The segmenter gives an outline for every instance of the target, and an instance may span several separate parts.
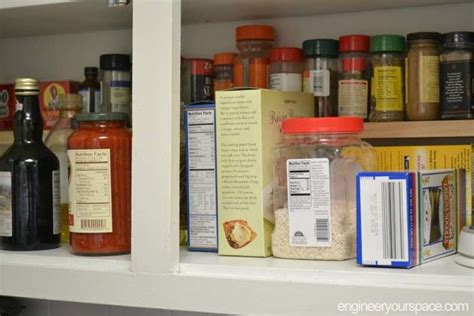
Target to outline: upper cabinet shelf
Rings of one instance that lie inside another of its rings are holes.
[[[274,18],[296,16],[307,16],[321,14],[329,14],[347,12],[388,9],[406,7],[465,2],[471,2],[467,0],[360,0],[356,1],[350,0],[279,0],[276,6],[273,1],[263,0],[182,0],[182,20],[183,24],[193,24],[232,21]]]
[[[105,0],[20,0],[2,0],[0,3],[0,38],[18,37],[44,35],[68,33],[76,33],[98,31],[102,30],[123,29],[132,28],[132,6],[120,7],[108,7]]]

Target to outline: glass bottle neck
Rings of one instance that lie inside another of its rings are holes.
[[[85,79],[88,80],[97,81],[98,77],[98,75],[85,75]]]
[[[24,142],[29,143],[38,142],[42,142],[43,130],[43,120],[41,114],[38,95],[17,95],[17,103],[21,104],[19,110],[15,113],[13,125],[14,125],[14,136],[15,142]]]

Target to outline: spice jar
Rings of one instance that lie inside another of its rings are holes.
[[[272,48],[270,52],[270,66],[269,70],[270,78],[270,89],[274,89],[283,91],[302,92],[302,83],[304,67],[304,58],[302,50],[299,48],[288,48]]]
[[[368,84],[369,80],[368,57],[370,37],[365,35],[347,35],[339,37],[339,51],[342,68],[340,79],[338,82],[338,116],[345,116],[360,117],[365,120],[368,119],[368,100],[369,88]]]
[[[395,35],[380,35],[372,37],[370,42],[371,64],[371,112],[369,118],[370,121],[378,122],[385,121],[402,121],[404,118],[404,100],[403,96],[404,80],[404,64],[405,40],[403,36]]]
[[[124,112],[131,116],[131,65],[130,56],[125,54],[106,54],[100,56],[101,84],[101,104],[94,110],[97,112]]]
[[[441,96],[441,119],[469,119],[474,118],[474,32],[453,32],[442,35],[442,51],[440,57],[440,74]]]
[[[214,92],[216,91],[228,89],[233,87],[233,69],[234,59],[237,54],[231,53],[219,53],[214,55],[213,69],[214,73]]]
[[[190,80],[191,92],[191,102],[196,102],[206,100],[212,100],[214,96],[213,87],[213,60],[209,59],[193,58],[194,59],[187,59],[190,64],[191,74]]]
[[[239,87],[249,87],[268,88],[267,75],[268,77],[268,59],[270,51],[274,44],[275,34],[273,27],[265,25],[245,25],[236,28],[236,44],[239,51],[238,58],[235,59],[234,72],[234,86]]]
[[[272,237],[272,251],[274,256],[285,258],[329,260],[343,260],[355,257],[356,237],[356,173],[365,170],[376,170],[376,155],[374,149],[360,139],[358,134],[363,130],[363,122],[362,118],[343,117],[341,118],[298,118],[285,120],[282,125],[283,141],[275,152],[275,165],[276,179],[274,189],[275,228]]]
[[[305,63],[304,80],[304,92],[313,93],[315,98],[315,116],[320,117],[337,116],[337,89],[338,67],[338,41],[331,39],[314,39],[312,40],[307,40],[303,42],[303,51],[306,59]]]
[[[406,64],[406,80],[405,84],[406,114],[407,120],[414,121],[431,120],[435,120],[439,118],[440,108],[439,100],[440,100],[439,92],[440,88],[439,81],[439,54],[440,34],[435,32],[420,32],[407,34],[408,50]]]
[[[71,170],[69,182],[69,193],[70,205],[69,216],[71,249],[73,253],[83,255],[108,255],[129,253],[131,248],[131,144],[132,138],[131,133],[127,128],[128,114],[115,112],[117,113],[82,113],[75,116],[80,125],[68,139],[68,154]]]

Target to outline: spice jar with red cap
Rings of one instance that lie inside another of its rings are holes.
[[[269,70],[270,84],[270,89],[274,89],[283,91],[302,92],[304,64],[304,57],[302,49],[290,47],[280,47],[278,48],[272,48],[270,52],[270,66]]]
[[[276,149],[274,158],[276,178],[274,182],[274,204],[275,226],[272,237],[272,252],[275,257],[302,259],[331,260],[342,260],[354,258],[356,254],[356,178],[357,172],[376,170],[376,152],[370,145],[359,138],[363,128],[363,119],[354,117],[331,117],[329,118],[294,118],[283,121],[282,125],[283,141]]]
[[[348,35],[339,37],[339,50],[342,69],[340,78],[338,82],[338,116],[347,116],[360,117],[367,121],[369,112],[369,80],[368,53],[370,44],[370,40],[369,36],[363,35]]]
[[[214,70],[214,91],[225,90],[233,87],[233,74],[234,60],[237,54],[233,53],[218,53],[214,55],[213,72]]]

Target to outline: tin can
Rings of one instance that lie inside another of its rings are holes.
[[[213,60],[209,59],[189,59],[191,66],[191,102],[194,102],[213,99]]]

